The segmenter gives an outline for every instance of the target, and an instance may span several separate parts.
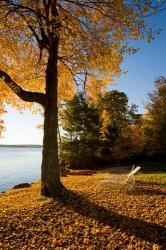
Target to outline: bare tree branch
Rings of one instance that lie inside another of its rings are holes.
[[[12,79],[7,73],[1,70],[0,71],[0,78],[3,79],[7,86],[19,97],[24,101],[31,102],[35,102],[41,104],[43,107],[46,106],[47,100],[46,95],[43,93],[33,92],[27,91],[23,89],[16,83]]]

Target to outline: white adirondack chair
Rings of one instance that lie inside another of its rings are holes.
[[[106,183],[110,184],[126,186],[130,187],[134,187],[135,181],[135,173],[136,173],[142,168],[139,166],[135,166],[134,164],[130,172],[126,175],[122,174],[123,175],[108,174],[106,178],[103,181],[102,179],[102,183]]]
[[[128,183],[134,186],[135,182],[135,178],[134,174],[140,170],[142,168],[139,166],[135,167],[135,166],[134,164],[131,171],[127,176],[127,178],[125,183],[123,184],[127,184]]]

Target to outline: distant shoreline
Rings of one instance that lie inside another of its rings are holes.
[[[20,144],[16,145],[12,144],[14,145],[0,144],[0,148],[4,147],[2,148],[6,147],[21,148],[41,148],[44,146],[40,145],[26,144]]]

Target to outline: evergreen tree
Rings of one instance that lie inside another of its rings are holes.
[[[138,117],[140,116],[136,114],[137,110],[136,105],[132,104],[131,107],[128,104],[128,99],[125,93],[114,90],[106,93],[101,99],[101,114],[102,126],[101,130],[102,134],[102,150],[101,154],[112,159],[118,159],[123,158],[127,156],[131,153],[131,149],[130,145],[132,145],[131,138],[131,131],[130,126],[136,123]]]
[[[97,155],[99,147],[100,137],[99,132],[100,134],[100,129],[99,114],[98,110],[90,100],[87,96],[86,98],[82,93],[78,95],[75,95],[73,99],[65,102],[61,114],[61,124],[63,131],[64,129],[64,134],[62,138],[61,153],[61,158],[74,164],[79,165],[87,165],[91,164],[94,159]]]

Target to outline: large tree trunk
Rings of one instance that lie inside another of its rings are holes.
[[[54,108],[56,107],[45,108],[44,134],[43,147],[42,172],[41,179],[42,185],[41,190],[41,194],[48,197],[49,196],[55,196],[60,192],[61,188],[60,175],[60,171],[58,158],[58,154],[57,133],[57,109]]]
[[[41,179],[42,185],[41,190],[41,194],[48,197],[49,196],[53,197],[57,195],[61,191],[62,185],[60,181],[60,171],[58,157],[58,142],[57,138],[58,126],[58,118],[57,95],[58,82],[57,71],[57,65],[58,41],[56,41],[53,46],[50,52],[46,72],[46,89],[47,103],[45,108],[44,117],[44,130],[43,149],[42,170]]]

